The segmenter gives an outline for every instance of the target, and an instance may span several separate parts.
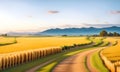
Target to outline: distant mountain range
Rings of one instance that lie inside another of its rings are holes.
[[[49,29],[42,32],[38,32],[37,35],[88,35],[99,34],[100,31],[105,30],[109,32],[116,32],[120,33],[120,27],[114,26],[110,27],[102,28],[88,27],[90,28],[66,28],[62,29],[58,28],[53,29]]]
[[[114,26],[110,27],[102,28],[88,27],[90,28],[66,28],[62,29],[58,28],[53,29],[49,29],[42,32],[35,32],[37,33],[27,32],[19,33],[13,32],[9,32],[8,35],[88,35],[99,34],[100,31],[105,30],[108,32],[116,32],[120,33],[120,27]]]

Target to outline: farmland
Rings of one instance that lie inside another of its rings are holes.
[[[72,46],[72,48],[75,44],[75,46],[78,45],[88,44],[92,42],[90,41],[85,37],[39,37],[35,38],[27,37],[29,38],[23,37],[18,37],[20,38],[15,38],[16,41],[18,41],[14,44],[1,46],[0,49],[0,54],[1,52],[0,59],[0,69],[3,70],[10,67],[14,67],[14,66],[22,64],[28,62],[35,60],[39,58],[42,58],[46,56],[58,53],[62,51],[62,47],[65,46]],[[9,40],[9,39],[10,38],[6,39]]]
[[[120,0],[66,0],[0,0],[0,72],[120,72]]]
[[[29,72],[29,69],[33,68],[36,66],[46,63],[46,65],[45,64],[42,68],[41,66],[37,69],[35,71],[51,72],[53,70],[54,72],[54,66],[55,68],[57,64],[58,66],[60,62],[65,59],[73,56],[80,53],[87,53],[83,56],[82,60],[86,62],[83,64],[81,64],[81,68],[82,66],[84,67],[83,70],[89,71],[92,66],[93,70],[95,70],[99,71],[106,70],[103,72],[108,72],[109,66],[107,70],[106,65],[103,64],[104,58],[102,62],[101,58],[102,57],[98,55],[101,53],[108,61],[115,62],[117,62],[120,58],[119,49],[119,45],[120,41],[119,37],[105,37],[107,38],[99,37],[62,37],[58,36],[54,37],[16,37],[18,38],[10,37],[1,37],[1,44],[5,44],[1,46],[0,47],[0,69],[4,71],[1,72],[9,72],[7,71],[13,72],[17,70],[19,70],[19,72],[25,72],[25,71]],[[10,44],[6,45],[8,44],[6,43],[12,43]],[[104,48],[105,46],[109,46],[105,48]],[[89,58],[90,56],[90,60]],[[45,62],[49,62],[47,63]],[[90,65],[91,67],[89,67]],[[97,63],[98,62],[100,63]]]
[[[16,39],[14,38],[10,38],[0,37],[0,46],[13,44],[16,43]]]
[[[119,37],[115,38],[117,37],[113,38],[112,38],[107,41],[111,41],[112,42],[112,46],[109,47],[104,49],[103,51],[102,49],[100,56],[101,54],[101,58],[102,58],[104,62],[106,67],[112,72],[119,72],[120,70],[119,65],[120,67],[120,60],[119,62],[120,58],[120,38]],[[114,42],[113,43],[113,41],[114,41]]]
[[[0,53],[6,53],[20,51],[31,50],[32,49],[45,48],[60,47],[67,45],[65,46],[69,45],[68,46],[75,44],[80,44],[89,43],[90,41],[85,38],[87,37],[39,37],[35,38],[29,37],[28,38],[24,37],[18,37],[20,38],[16,38],[17,42],[18,43],[10,45],[4,46],[0,46]],[[8,38],[4,41],[2,42],[7,42],[12,38]]]
[[[118,44],[114,46],[112,46],[103,50],[103,55],[105,55],[109,60],[114,62],[115,61],[120,60],[120,39],[118,38],[113,38],[114,39],[112,40],[111,40],[112,38],[110,40],[113,41],[116,41],[117,39]]]

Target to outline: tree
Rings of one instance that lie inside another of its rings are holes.
[[[108,35],[109,36],[113,36],[113,33],[109,32]]]
[[[3,34],[0,36],[7,36],[7,34]]]
[[[113,36],[119,36],[119,33],[115,32],[114,31]]]
[[[61,36],[66,37],[68,35],[63,35]]]
[[[102,36],[108,36],[108,35],[107,31],[103,30],[104,31],[101,31],[99,35]]]

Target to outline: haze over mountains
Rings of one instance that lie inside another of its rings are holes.
[[[34,32],[36,33],[32,32],[21,32],[23,33],[12,32],[6,33],[9,35],[88,35],[99,34],[100,31],[105,30],[109,32],[116,32],[120,33],[120,27],[116,26],[114,26],[110,27],[98,28],[93,27],[85,28],[84,27],[80,28],[63,28],[65,29],[56,28],[52,29],[54,28],[50,29],[40,32]]]

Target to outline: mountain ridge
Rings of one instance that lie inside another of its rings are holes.
[[[22,36],[27,35],[44,35],[42,36],[47,35],[90,35],[99,34],[100,31],[105,30],[109,32],[116,32],[120,33],[120,27],[116,26],[112,26],[110,27],[98,28],[94,27],[84,28],[86,27],[78,28],[73,28],[75,27],[71,28],[63,28],[65,29],[57,28],[53,28],[45,30],[41,32],[37,31],[39,32],[19,32],[21,33],[17,32],[8,32],[7,34],[11,36],[14,35],[12,36],[17,35],[19,36],[24,35]]]
[[[62,29],[58,28],[53,29],[49,29],[42,32],[38,32],[37,34],[46,35],[88,35],[99,34],[100,31],[105,30],[109,32],[116,32],[120,33],[120,27],[116,26],[112,26],[112,27],[98,28],[93,27],[85,28],[66,28]]]

